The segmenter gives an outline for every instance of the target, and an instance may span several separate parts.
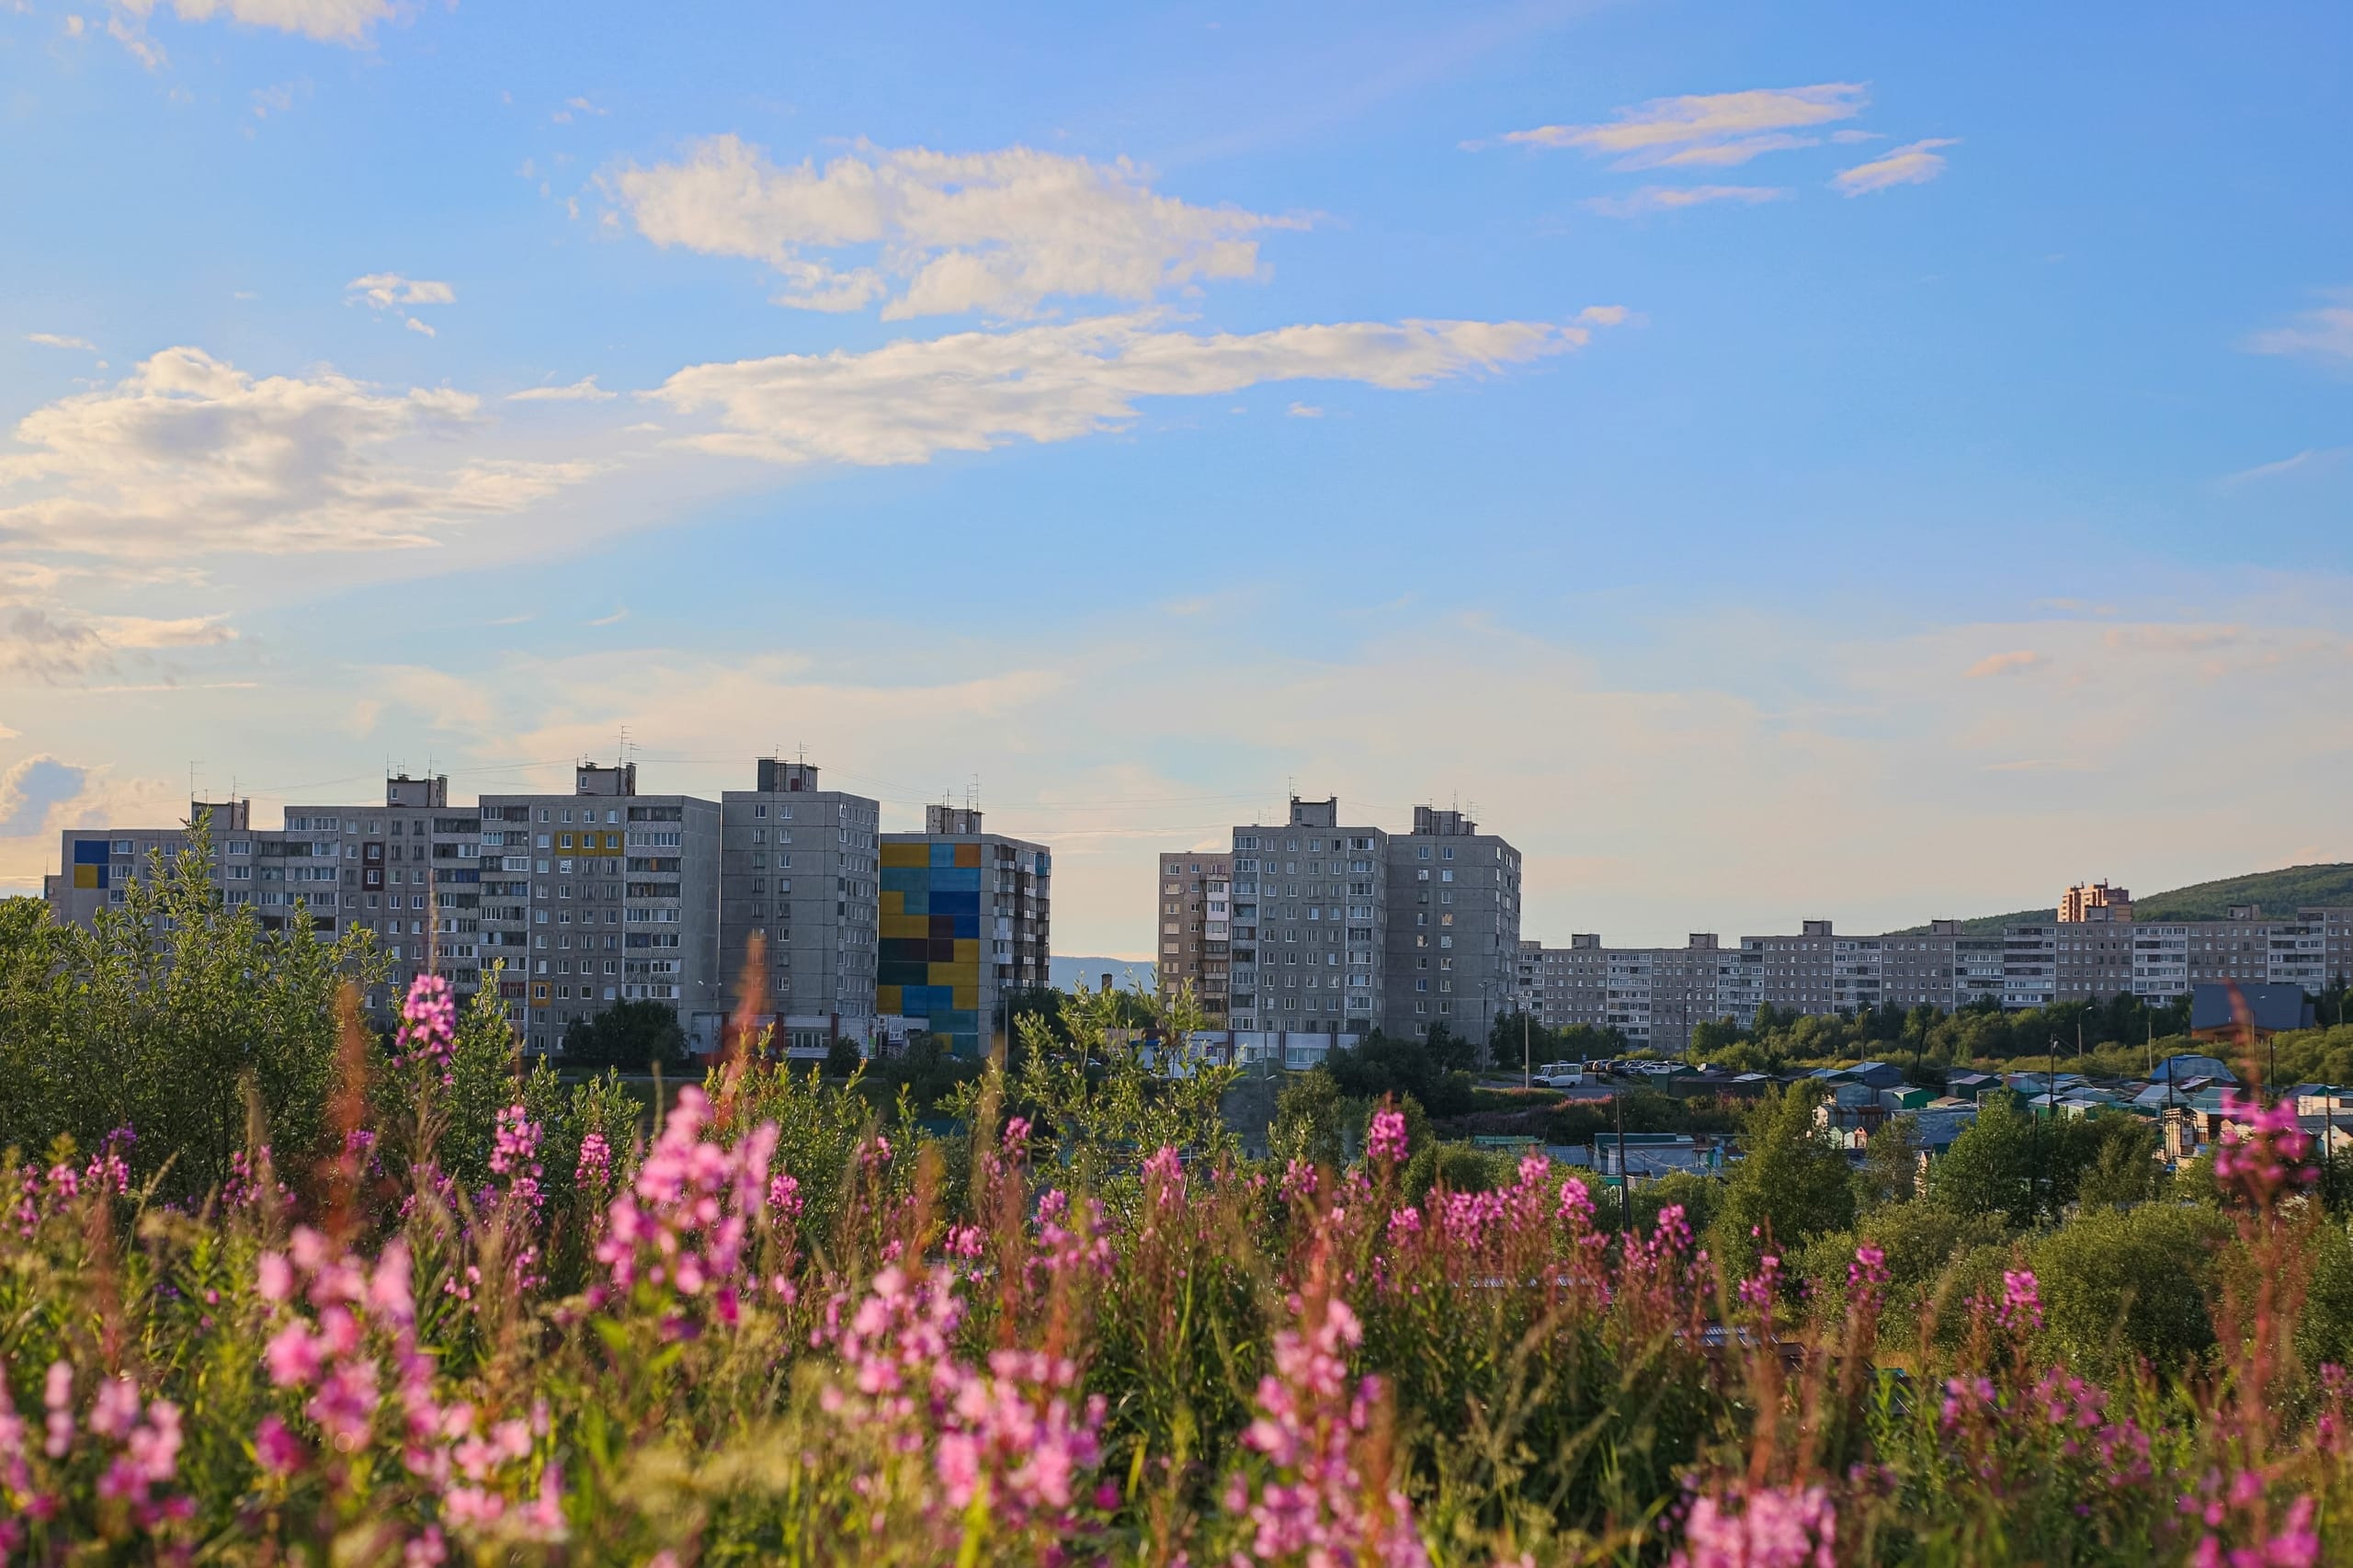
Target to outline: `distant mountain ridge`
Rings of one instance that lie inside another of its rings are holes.
[[[2353,862],[2299,866],[2198,883],[2135,900],[2134,915],[2137,921],[2225,919],[2232,905],[2256,903],[2267,916],[2291,915],[2298,907],[2353,905]],[[1998,936],[2006,926],[2054,921],[2057,911],[2052,906],[1962,920],[1960,929],[1970,936]],[[1927,926],[1906,928],[1909,933],[1926,932]]]
[[[1125,991],[1141,982],[1148,990],[1156,984],[1154,966],[1151,961],[1098,957],[1052,955],[1050,960],[1050,983],[1054,988],[1065,991],[1100,988],[1102,974],[1111,974],[1115,989]]]

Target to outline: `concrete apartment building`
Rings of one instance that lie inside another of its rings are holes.
[[[2236,906],[2225,921],[2135,922],[2126,891],[2093,882],[2069,891],[2084,920],[2013,923],[1998,937],[1964,936],[1957,921],[1933,920],[1926,931],[1840,937],[1827,921],[1806,921],[1796,937],[1744,937],[1738,953],[1718,956],[1712,935],[1694,933],[1684,949],[1609,949],[1590,934],[1573,935],[1567,949],[1521,942],[1515,994],[1548,1028],[1585,1024],[1617,1028],[1632,1047],[1677,1051],[1687,1047],[1691,1025],[1707,1017],[1748,1021],[1760,1003],[1801,1014],[1851,1013],[1876,1006],[1958,1008],[1989,999],[2012,1011],[2132,994],[2158,1004],[2186,995],[2200,983],[2295,983],[2313,994],[2353,973],[2353,909],[2307,908],[2290,917],[2266,919],[2255,906]]]
[[[1200,1004],[1206,1028],[1223,1028],[1229,1022],[1233,855],[1215,852],[1162,856],[1158,872],[1158,987],[1165,999],[1188,985]]]
[[[901,1015],[944,1041],[950,1053],[969,1059],[982,1058],[1010,1028],[1005,1004],[1012,993],[1050,984],[1051,853],[1044,846],[985,832],[977,809],[928,805],[925,832],[881,835],[876,1007],[881,1013]]]
[[[770,757],[756,759],[754,790],[722,791],[721,808],[719,973],[737,1003],[754,933],[763,937],[763,993],[753,1010],[759,1023],[871,1041],[876,1030],[880,926],[880,802],[864,796],[821,789],[815,765]]]
[[[2100,921],[2130,922],[2132,918],[2132,899],[2128,890],[2103,881],[2073,884],[2064,889],[2055,911],[2057,922],[2064,925],[2084,924]]]
[[[573,794],[484,794],[479,807],[483,854],[497,853],[498,872],[483,871],[485,892],[477,925],[481,950],[510,958],[505,978],[511,1013],[529,1050],[558,1049],[565,1028],[622,1000],[657,1000],[674,1007],[694,1050],[716,1049],[731,998],[731,983],[720,964],[721,804],[684,794],[639,794],[634,763],[606,767],[584,763],[575,767]]]
[[[1384,1025],[1391,920],[1389,835],[1375,826],[1342,824],[1337,798],[1314,802],[1291,797],[1285,824],[1237,826],[1233,831],[1233,923],[1231,953],[1231,1015],[1236,1030],[1361,1035]]]
[[[1386,847],[1388,896],[1383,1027],[1388,1032],[1423,1034],[1442,1023],[1455,1035],[1484,1040],[1495,1016],[1508,1012],[1518,982],[1521,892],[1521,856],[1506,839],[1478,833],[1477,824],[1457,811],[1416,806],[1411,833],[1388,836]],[[1362,852],[1349,853],[1351,888],[1358,885]],[[1352,911],[1350,926],[1362,929]]]

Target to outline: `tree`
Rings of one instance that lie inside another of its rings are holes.
[[[2038,1201],[2033,1184],[2035,1128],[2007,1093],[2000,1093],[1981,1099],[1977,1117],[1930,1170],[1929,1193],[1938,1202],[1964,1216],[1995,1214],[2014,1227],[2031,1224]]]
[[[1292,1076],[1280,1091],[1268,1137],[1269,1153],[1279,1161],[1300,1159],[1314,1165],[1336,1168],[1341,1164],[1343,1101],[1337,1082],[1326,1068],[1321,1065]]]
[[[1758,1251],[1760,1232],[1784,1246],[1795,1246],[1809,1235],[1850,1228],[1856,1212],[1849,1163],[1813,1119],[1819,1086],[1802,1081],[1758,1101],[1739,1141],[1745,1156],[1730,1169],[1711,1244],[1717,1256],[1745,1271]]]
[[[651,1000],[621,1001],[592,1017],[575,1019],[566,1029],[563,1040],[565,1064],[597,1068],[612,1067],[631,1073],[684,1067],[688,1058],[688,1040],[671,1006]]]
[[[199,1198],[227,1176],[229,1157],[245,1144],[248,1085],[281,1166],[291,1170],[319,1153],[335,1068],[339,991],[381,983],[386,966],[368,933],[349,930],[332,942],[314,936],[300,904],[279,929],[267,929],[252,906],[224,907],[210,883],[211,840],[200,819],[176,855],[153,850],[142,875],[123,886],[123,903],[101,908],[89,927],[58,926],[40,900],[9,900],[0,916],[0,1144],[40,1153],[61,1134],[91,1150],[114,1128],[132,1128],[131,1165],[140,1178],[167,1167],[165,1197]]]
[[[1908,1115],[1891,1116],[1869,1138],[1860,1176],[1862,1203],[1868,1208],[1908,1200],[1915,1196],[1919,1171],[1919,1149],[1916,1120]]]
[[[836,1035],[830,1043],[824,1063],[825,1076],[847,1079],[858,1071],[864,1059],[854,1040]]]
[[[2160,1168],[2156,1163],[2157,1135],[2154,1127],[2132,1116],[2104,1115],[2094,1119],[2091,1124],[2099,1136],[2091,1165],[2077,1177],[2075,1198],[2083,1209],[2128,1207],[2148,1201],[2155,1196]]]

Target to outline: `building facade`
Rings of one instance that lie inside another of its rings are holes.
[[[1476,824],[1456,811],[1416,806],[1412,832],[1387,836],[1385,1004],[1376,1017],[1386,1032],[1423,1035],[1441,1024],[1456,1036],[1485,1040],[1495,1017],[1509,1011],[1518,977],[1521,868],[1519,852],[1500,836],[1479,834]],[[1363,852],[1349,852],[1351,884],[1357,886]]]
[[[1336,798],[1313,802],[1293,797],[1284,825],[1236,827],[1233,832],[1234,926],[1231,952],[1231,1014],[1236,1029],[1335,1035],[1369,1033],[1381,1024],[1390,917],[1388,835],[1375,826],[1342,824]]]
[[[1012,994],[1050,984],[1051,854],[1044,846],[984,832],[978,809],[927,806],[926,832],[881,835],[877,1007],[883,1014],[898,1014],[943,1041],[953,1055],[982,1058],[1010,1028],[1006,1005]]]
[[[1206,1028],[1227,1028],[1230,1011],[1233,855],[1215,852],[1162,856],[1158,870],[1158,989],[1165,999],[1189,986],[1201,1006]]]
[[[755,789],[722,793],[720,971],[740,1005],[755,935],[760,939],[762,995],[751,1010],[763,1028],[784,1018],[830,1020],[831,1035],[870,1041],[875,1038],[881,926],[879,801],[867,797],[819,788],[819,768],[808,763],[762,757],[756,762]],[[815,1026],[802,1023],[795,1030],[805,1036]]]
[[[502,975],[511,1011],[529,1050],[557,1050],[566,1028],[623,1000],[669,1004],[696,1051],[716,1050],[733,992],[720,958],[721,806],[715,801],[681,794],[640,795],[634,763],[609,767],[584,763],[575,767],[573,794],[485,794],[479,807],[483,856],[496,851],[498,871],[483,870],[484,896],[477,920],[478,951],[520,956]]]

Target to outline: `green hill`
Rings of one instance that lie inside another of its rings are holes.
[[[2353,905],[2353,863],[2301,866],[2203,882],[2137,899],[2134,911],[2137,921],[2226,919],[2230,906],[2249,903],[2259,905],[2267,915],[2291,915],[2298,907]],[[2006,926],[2054,920],[2055,907],[2045,907],[1963,920],[1961,929],[1971,936],[1999,935]]]

